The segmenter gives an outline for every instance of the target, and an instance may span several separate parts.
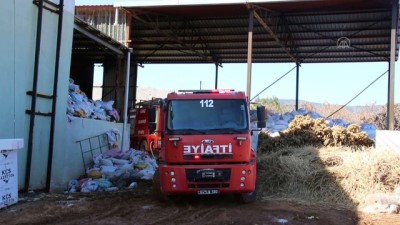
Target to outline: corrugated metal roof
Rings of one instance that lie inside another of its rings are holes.
[[[74,28],[73,39],[72,54],[75,56],[83,56],[93,61],[94,62],[99,61],[103,61],[105,57],[112,55],[121,55],[129,49],[119,42],[98,30],[77,17],[74,17]]]
[[[141,63],[247,63],[247,52],[249,16],[250,7],[272,31],[274,35],[270,34],[259,20],[254,19],[253,43],[253,62],[257,63],[280,62],[292,62],[296,60],[302,63],[329,62],[353,62],[388,61],[390,54],[391,13],[392,9],[391,0],[327,0],[321,1],[269,2],[250,4],[194,5],[164,6],[142,5],[123,7],[132,14],[131,36],[131,46],[134,52],[134,57]],[[341,39],[347,41],[350,46],[339,45]]]
[[[104,8],[113,7],[113,5],[107,4],[100,4],[96,5],[76,5],[76,7],[85,8]]]

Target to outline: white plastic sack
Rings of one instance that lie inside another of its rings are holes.
[[[140,170],[139,173],[141,175],[142,175],[141,179],[148,180],[152,180],[155,172],[153,169],[142,169],[144,170]]]
[[[106,102],[101,102],[102,106],[105,110],[112,110],[113,108],[114,101],[108,101]]]
[[[286,122],[287,125],[291,120],[293,120],[294,117],[291,113],[287,112],[282,115],[282,120]]]
[[[100,159],[99,161],[99,165],[102,166],[113,166],[113,161],[110,159]]]
[[[84,183],[83,183],[81,188],[81,192],[93,192],[97,190],[98,188],[98,184],[92,180],[89,180]]]
[[[106,133],[108,137],[109,143],[111,145],[115,145],[117,142],[118,137],[120,137],[120,133],[118,129],[114,128],[112,129],[111,130],[106,132]]]
[[[274,125],[276,126],[272,127],[271,131],[273,131],[273,132],[286,130],[288,127],[287,125]]]
[[[117,169],[117,167],[113,166],[101,166],[100,168],[103,175],[107,177],[111,176]]]
[[[283,125],[288,126],[288,122],[284,120],[279,120],[275,121],[275,126],[278,125]]]
[[[119,159],[114,158],[110,158],[110,160],[111,160],[113,164],[118,165],[122,165],[129,164],[129,160]]]

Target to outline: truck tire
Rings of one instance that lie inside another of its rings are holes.
[[[240,194],[239,198],[240,202],[245,203],[251,203],[255,201],[257,197],[257,194],[258,186],[256,183],[255,189],[254,191],[250,193],[246,193]]]
[[[147,151],[148,149],[148,145],[147,140],[142,140],[139,147],[140,150]]]
[[[152,188],[153,196],[158,200],[161,202],[167,202],[169,200],[168,196],[162,193],[161,188],[160,178],[159,171],[157,168],[153,177],[153,184]]]

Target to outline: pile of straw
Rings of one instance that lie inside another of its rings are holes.
[[[369,139],[367,134],[360,131],[360,126],[356,124],[350,124],[347,128],[338,126],[329,127],[323,118],[314,119],[309,116],[296,116],[290,123],[287,130],[280,132],[278,137],[272,137],[267,133],[261,132],[259,136],[259,146],[258,150],[262,152],[272,152],[283,148],[294,147],[313,146],[318,147],[325,146],[348,147],[355,149],[361,149],[373,146],[374,142],[373,140]]]
[[[318,148],[309,146],[298,148],[289,148],[281,149],[275,152],[263,153],[258,153],[258,170],[257,179],[259,190],[259,197],[266,199],[275,198],[282,199],[287,199],[310,202],[326,202],[353,207],[364,206],[370,203],[369,196],[378,194],[387,194],[391,195],[395,193],[395,189],[399,187],[400,183],[400,154],[387,150],[382,150],[370,148],[360,151],[354,151],[349,148],[327,147]]]

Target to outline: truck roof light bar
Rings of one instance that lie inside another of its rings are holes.
[[[137,103],[135,104],[138,106],[145,106],[160,105],[160,102],[164,99],[160,98],[153,98],[150,100],[141,100]]]
[[[206,93],[228,93],[236,91],[233,89],[211,89],[209,90],[178,90],[178,92],[185,93],[201,94]]]

